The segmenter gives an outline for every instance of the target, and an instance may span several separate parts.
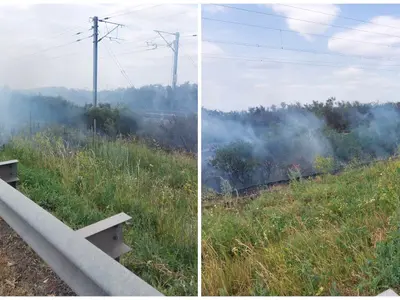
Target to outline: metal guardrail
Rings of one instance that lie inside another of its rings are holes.
[[[131,249],[122,242],[122,223],[131,218],[124,214],[120,214],[78,230],[74,231],[69,227],[14,188],[17,181],[16,173],[17,160],[6,162],[0,163],[0,216],[53,270],[75,293],[81,296],[163,296],[162,294],[116,261],[120,255]]]

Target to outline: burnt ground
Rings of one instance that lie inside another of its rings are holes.
[[[75,294],[51,269],[16,233],[11,229],[5,221],[0,218],[0,296],[75,296]]]

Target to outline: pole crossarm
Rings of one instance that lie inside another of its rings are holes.
[[[100,20],[99,18],[98,22],[101,22],[107,24],[115,25],[115,27],[107,32],[104,36],[99,39],[98,42],[99,42],[109,35],[111,33],[117,29],[121,27],[124,27],[124,25],[122,24],[110,22],[104,20]]]
[[[165,34],[174,35],[175,37],[175,33],[166,32],[157,30],[154,30],[165,42],[170,49],[174,52],[176,52],[176,49],[172,46],[173,44],[173,42],[168,42],[162,34],[164,33]]]
[[[180,33],[178,32],[173,33],[164,31],[156,30],[154,30],[165,42],[169,48],[173,51],[174,55],[173,73],[172,76],[172,88],[175,92],[177,81],[178,59],[179,43]],[[168,42],[164,36],[163,35],[163,34],[167,35],[171,35],[175,36],[175,38],[173,42]]]

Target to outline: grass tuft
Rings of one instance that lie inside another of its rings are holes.
[[[294,181],[288,186],[274,188],[271,192],[264,192],[254,200],[244,205],[227,208],[219,205],[203,210],[202,223],[202,295],[236,295],[323,296],[376,295],[390,287],[400,293],[400,184],[400,161],[391,160],[377,163],[369,167],[350,169],[338,176],[327,175],[311,180]]]

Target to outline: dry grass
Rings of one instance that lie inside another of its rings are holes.
[[[278,295],[282,296],[317,295],[376,295],[389,287],[399,291],[400,285],[400,237],[398,231],[400,223],[400,187],[397,183],[400,179],[400,161],[390,161],[359,169],[350,170],[339,176],[327,176],[301,182],[292,182],[290,186],[277,188],[269,192],[262,193],[258,198],[243,207],[239,206],[228,209],[218,206],[203,211],[202,265],[202,295]]]

